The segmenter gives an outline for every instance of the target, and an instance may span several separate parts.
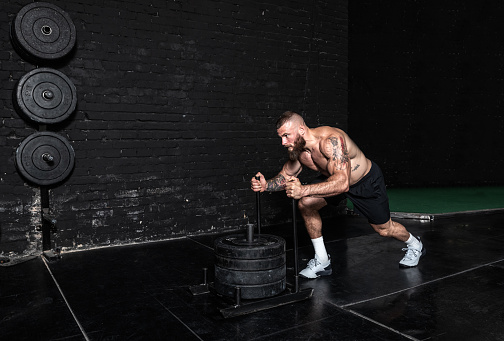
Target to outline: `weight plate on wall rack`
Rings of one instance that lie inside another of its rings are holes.
[[[68,55],[75,45],[76,39],[76,29],[69,15],[60,8],[54,5],[43,2],[34,2],[23,7],[16,16],[11,25],[11,39],[14,46],[22,56],[34,61],[52,61],[60,59]]]
[[[37,185],[46,186],[57,184],[67,178],[70,174],[74,166],[75,160],[75,153],[68,140],[62,136],[52,132],[37,132],[24,139],[16,150],[16,166],[18,170],[25,179]]]
[[[67,118],[74,112],[77,102],[77,96],[75,86],[69,78],[59,71],[51,68],[40,68],[29,72],[21,78],[15,90],[16,92],[15,100],[17,107],[26,117],[35,122],[45,124],[52,124],[61,122]]]

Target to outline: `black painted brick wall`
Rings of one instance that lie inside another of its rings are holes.
[[[76,51],[58,69],[68,76],[77,87],[78,107],[74,115],[62,124],[47,128],[68,138],[76,151],[76,166],[68,180],[50,191],[51,208],[58,220],[57,232],[51,236],[53,245],[67,250],[158,240],[179,236],[240,228],[255,220],[255,194],[249,190],[249,180],[258,170],[270,177],[276,175],[286,158],[274,128],[275,119],[285,110],[296,110],[304,115],[309,125],[347,125],[347,68],[348,34],[347,1],[140,1],[56,0],[51,2],[69,13],[77,29]],[[41,250],[39,189],[25,183],[15,170],[15,149],[23,139],[39,128],[23,120],[13,108],[11,97],[17,81],[27,72],[38,66],[21,60],[9,41],[9,25],[19,10],[31,1],[4,0],[0,6],[0,222],[0,254],[36,253]],[[290,201],[281,193],[262,195],[264,225],[286,222],[290,219]]]
[[[369,157],[381,165],[390,186],[503,185],[504,181],[500,171],[504,165],[504,145],[502,138],[504,131],[504,45],[502,37],[504,25],[501,19],[504,14],[504,3],[496,0],[482,2],[474,1],[449,1],[427,2],[410,0],[397,2],[359,0],[350,2],[350,30],[349,131]]]

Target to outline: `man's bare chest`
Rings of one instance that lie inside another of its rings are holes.
[[[317,151],[305,151],[299,156],[299,161],[305,166],[313,170],[318,171],[322,173],[327,173],[328,159],[324,155]]]

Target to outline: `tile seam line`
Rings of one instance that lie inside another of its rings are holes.
[[[203,339],[189,326],[185,323],[169,308],[162,303],[158,298],[151,294],[150,295],[151,297],[160,304],[163,309],[164,309],[170,314],[180,323],[193,335],[199,340],[203,341]]]
[[[191,240],[190,241],[204,247],[208,249],[213,250],[213,248],[212,247],[205,244],[190,237],[187,237],[187,240]]]
[[[354,315],[386,329],[400,335],[409,339],[409,340],[416,341],[420,341],[420,340],[412,336],[408,335],[379,322],[361,314],[354,311],[350,309],[346,309],[345,310]]]
[[[311,321],[299,324],[274,332],[268,334],[255,337],[249,340],[250,341],[261,340],[267,338],[269,339],[271,337],[282,333],[287,331],[291,331],[297,329],[301,327],[304,327],[327,320],[331,319],[331,318],[335,317],[335,314],[331,314],[331,315]]]
[[[503,261],[503,258],[495,261],[484,264],[468,269],[455,273],[445,276],[417,285],[399,290],[386,294],[359,301],[341,305],[334,304],[337,306],[344,309],[351,306],[363,303],[393,295],[412,289],[420,287],[433,283],[456,276],[472,271],[488,266],[491,266],[495,264]]]
[[[60,286],[52,272],[48,264],[43,255],[41,255],[42,260],[44,263],[47,269],[63,299],[66,305],[78,326],[82,334],[86,341],[90,341],[90,340],[78,319],[77,318],[74,312],[64,294]]]

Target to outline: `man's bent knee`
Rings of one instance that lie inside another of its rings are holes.
[[[388,237],[393,235],[393,230],[392,232],[393,226],[393,221],[390,219],[389,221],[383,224],[374,224],[370,223],[370,224],[373,228],[379,235],[384,237]]]
[[[327,205],[325,199],[321,198],[306,197],[302,197],[299,201],[298,203],[298,207],[301,212],[308,210],[315,210],[317,211]]]

